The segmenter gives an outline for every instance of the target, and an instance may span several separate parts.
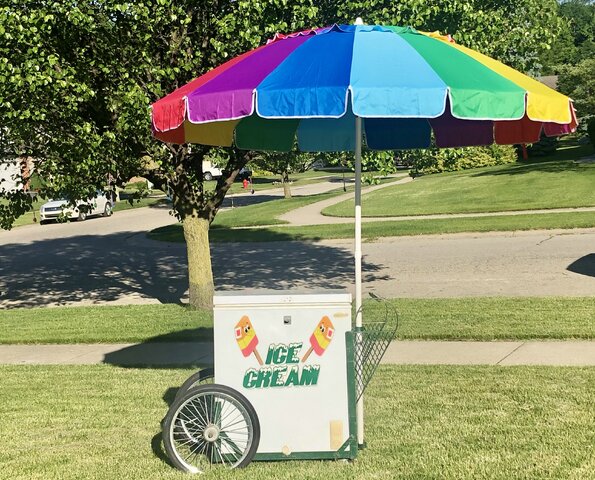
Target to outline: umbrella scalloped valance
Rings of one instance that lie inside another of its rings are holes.
[[[423,148],[430,146],[433,133],[437,147],[450,147],[497,144],[534,143],[543,131],[547,136],[557,136],[575,131],[577,124],[571,99],[493,59],[455,43],[449,36],[420,32],[408,27],[349,25],[335,25],[287,35],[279,34],[266,44],[231,60],[173,92],[152,105],[152,123],[155,137],[169,143],[198,143],[216,146],[236,146],[242,149],[286,151],[292,149],[297,137],[298,147],[304,151],[353,151],[355,147],[355,117],[362,117],[365,142],[369,148],[380,150]]]

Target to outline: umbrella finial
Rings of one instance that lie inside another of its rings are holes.
[[[354,23],[356,25],[364,25],[363,19],[361,17],[357,17]]]

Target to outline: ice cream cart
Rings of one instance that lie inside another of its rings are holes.
[[[394,334],[385,324],[371,324],[361,329],[353,329],[351,295],[345,292],[328,291],[312,293],[263,292],[256,294],[217,294],[214,298],[214,383],[203,383],[210,375],[199,374],[185,383],[169,410],[164,423],[163,440],[168,455],[175,466],[189,472],[198,472],[215,464],[227,467],[243,467],[253,460],[331,459],[354,459],[358,451],[356,405]]]

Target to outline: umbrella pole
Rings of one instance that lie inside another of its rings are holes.
[[[362,141],[362,119],[356,115],[355,128],[356,126],[355,137],[355,246],[354,250],[355,262],[355,295],[356,317],[355,322],[356,332],[360,331],[362,327],[362,264],[361,231],[361,163]],[[363,394],[359,399],[356,407],[357,429],[357,438],[359,446],[364,444],[364,415]],[[356,338],[361,342],[361,336],[357,334]]]

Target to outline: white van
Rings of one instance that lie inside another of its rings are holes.
[[[71,207],[67,198],[54,199],[42,205],[40,209],[40,224],[42,225],[52,220],[56,220],[61,216],[72,220],[85,221],[89,216],[100,215],[107,217],[112,216],[112,203],[104,192],[98,191],[95,197],[85,200],[78,200],[75,207]],[[83,210],[78,208],[84,204],[87,208]]]
[[[202,166],[204,179],[208,181],[218,177],[222,176],[222,172],[217,165],[214,164],[210,161],[206,160],[202,162]]]

